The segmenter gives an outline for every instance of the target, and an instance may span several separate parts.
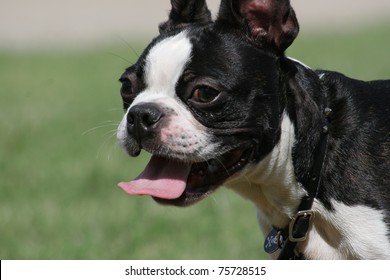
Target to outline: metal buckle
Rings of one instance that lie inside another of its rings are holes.
[[[300,237],[296,237],[293,235],[294,227],[297,221],[301,218],[309,218],[309,219],[308,223],[310,224],[314,215],[314,211],[310,210],[306,210],[302,211],[299,211],[292,219],[289,224],[289,235],[288,237],[291,242],[301,242],[307,240],[308,230],[306,231],[304,236]]]

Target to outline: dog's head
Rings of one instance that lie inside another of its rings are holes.
[[[222,0],[217,20],[212,21],[210,13],[204,0],[171,0],[172,8],[168,21],[160,25],[160,35],[152,41],[140,57],[137,63],[127,69],[120,79],[122,86],[121,92],[126,113],[118,129],[119,142],[131,156],[137,156],[142,149],[152,154],[151,160],[142,174],[132,182],[119,184],[128,194],[149,195],[162,203],[184,206],[191,204],[207,196],[222,184],[240,175],[270,152],[280,138],[281,103],[279,84],[278,60],[298,34],[298,23],[288,0],[271,1],[263,0]]]

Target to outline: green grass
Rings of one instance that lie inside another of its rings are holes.
[[[141,171],[147,160],[146,154],[136,159],[130,159],[117,147],[114,134],[122,113],[117,80],[123,69],[137,58],[133,51],[126,47],[109,49],[62,53],[24,53],[0,52],[0,259],[258,259],[266,257],[262,251],[262,236],[256,223],[255,210],[251,204],[228,190],[221,188],[216,194],[197,205],[185,209],[159,206],[148,197],[129,197],[115,186],[117,182],[133,178]],[[302,36],[287,53],[313,67],[337,70],[360,79],[390,78],[390,28],[374,27],[359,32]]]
[[[320,69],[337,71],[351,77],[364,80],[383,79],[390,79],[390,57],[389,53],[390,45],[390,28],[388,22],[387,24],[357,28],[353,31],[345,32],[347,31],[337,30],[332,33],[317,33],[301,34],[288,50],[287,54],[302,61],[313,69]]]

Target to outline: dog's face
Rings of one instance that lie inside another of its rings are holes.
[[[279,94],[278,57],[296,36],[297,28],[295,16],[290,6],[284,7],[292,18],[289,22],[296,30],[280,33],[277,37],[270,31],[261,30],[250,19],[251,15],[264,8],[260,2],[268,1],[223,1],[218,19],[212,23],[205,1],[172,1],[172,9],[169,20],[160,26],[161,33],[145,50],[136,64],[128,68],[120,79],[122,86],[121,92],[125,111],[125,115],[118,129],[118,138],[121,144],[131,156],[137,156],[142,149],[152,154],[151,160],[143,173],[132,182],[119,184],[129,194],[153,196],[158,202],[183,206],[191,204],[207,196],[222,184],[236,177],[255,164],[271,151],[278,141],[280,136],[281,102]],[[267,7],[272,10],[278,5],[270,2]]]

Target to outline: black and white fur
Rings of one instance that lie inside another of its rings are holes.
[[[320,140],[324,117],[322,113],[325,106],[332,108],[328,136],[328,144],[321,176],[321,184],[313,205],[315,215],[306,241],[298,244],[298,251],[308,259],[390,259],[390,81],[377,81],[365,82],[352,79],[336,72],[314,71],[301,63],[285,56],[284,52],[297,36],[299,28],[294,12],[288,0],[222,0],[218,17],[214,22],[204,0],[172,0],[172,9],[168,21],[160,25],[160,35],[151,42],[134,66],[129,67],[121,77],[125,115],[118,129],[119,142],[131,156],[137,156],[142,148],[154,155],[192,166],[186,189],[178,199],[154,198],[161,203],[182,206],[190,205],[207,196],[223,184],[253,202],[257,206],[259,223],[266,235],[273,227],[284,228],[295,214],[302,198],[307,192],[304,185],[314,161],[313,151]]]

